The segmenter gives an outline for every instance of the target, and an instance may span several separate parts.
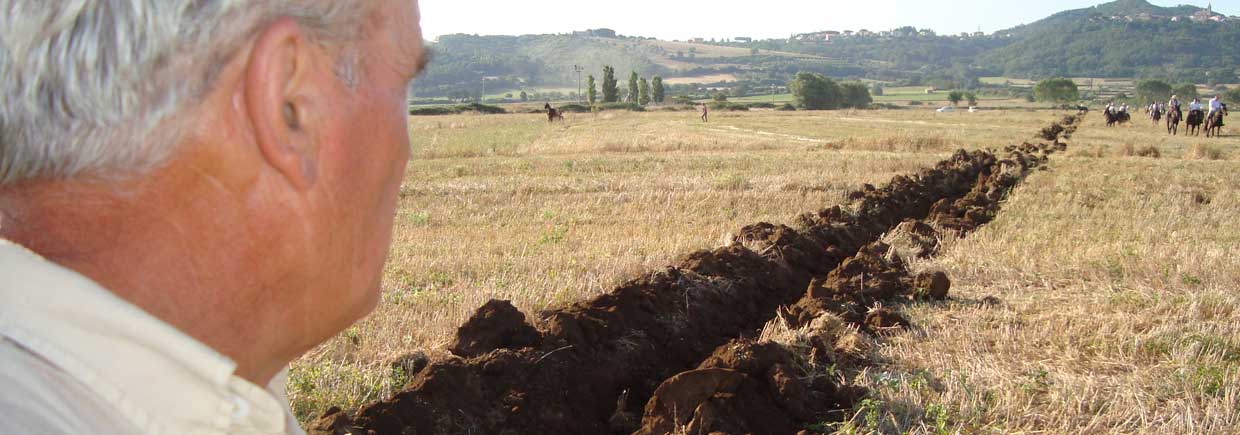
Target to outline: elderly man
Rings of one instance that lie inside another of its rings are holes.
[[[416,0],[82,0],[78,1],[0,0],[0,73],[3,104],[0,108],[0,434],[301,434],[287,410],[282,374],[289,362],[368,313],[376,303],[400,184],[409,155],[406,86],[425,64]]]

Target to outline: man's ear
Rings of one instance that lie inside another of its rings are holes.
[[[315,56],[320,55],[313,43],[308,40],[303,30],[294,20],[286,18],[275,21],[260,32],[251,51],[244,77],[244,98],[259,149],[269,165],[285,176],[290,184],[300,189],[307,189],[313,186],[318,176],[318,136],[308,120],[316,118],[310,111],[320,106],[313,100],[321,94],[314,89],[319,75],[315,73]]]

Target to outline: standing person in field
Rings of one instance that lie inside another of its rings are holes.
[[[705,103],[703,103],[701,109],[701,113],[700,117],[703,122],[708,122],[709,114],[708,105]]]
[[[289,362],[352,324],[376,306],[401,181],[410,155],[406,87],[426,63],[417,0],[82,0],[76,1],[0,0],[0,92],[5,98],[0,110],[0,434],[301,434],[283,391]]]

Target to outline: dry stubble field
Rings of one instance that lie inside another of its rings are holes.
[[[416,117],[409,124],[415,154],[405,183],[381,307],[371,316],[294,364],[289,387],[295,410],[304,421],[332,405],[352,408],[397,390],[408,376],[390,364],[411,351],[439,355],[461,322],[490,298],[509,299],[528,314],[594,296],[637,274],[670,264],[678,255],[722,244],[724,237],[750,222],[786,223],[799,213],[844,202],[844,192],[929,166],[959,148],[996,148],[1026,140],[1063,113],[1018,111],[939,114],[927,111],[720,112],[706,125],[687,112],[571,114],[567,123],[550,126],[538,115]],[[915,325],[909,333],[878,339],[871,358],[880,363],[854,379],[874,391],[841,431],[893,433],[1230,433],[1240,431],[1240,224],[1236,187],[1240,185],[1240,139],[1170,138],[1145,122],[1108,130],[1095,112],[1046,171],[1034,174],[1012,194],[996,221],[965,239],[944,241],[944,253],[913,267],[946,270],[955,282],[952,301],[899,306]],[[1000,304],[978,304],[987,295],[1000,299]],[[1153,146],[1160,157],[1142,157]]]

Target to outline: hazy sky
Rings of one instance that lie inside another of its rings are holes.
[[[455,33],[502,35],[557,33],[603,27],[612,28],[625,35],[650,36],[666,39],[753,37],[758,38],[783,38],[792,34],[823,30],[884,30],[907,25],[949,33],[981,31],[990,32],[1032,22],[1063,10],[1089,7],[1103,2],[1099,0],[765,0],[759,1],[717,0],[618,0],[614,1],[530,0],[421,0],[423,29],[428,38]],[[1215,11],[1229,15],[1240,15],[1240,0],[1213,1]],[[1205,7],[1208,1],[1169,1],[1153,0],[1153,4],[1168,6],[1190,4]]]

